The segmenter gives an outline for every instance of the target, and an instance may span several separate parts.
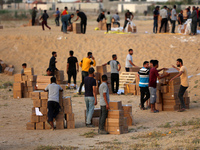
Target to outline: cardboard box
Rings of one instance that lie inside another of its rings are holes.
[[[73,33],[80,34],[81,34],[81,27],[80,23],[73,23]]]
[[[48,111],[47,112],[47,107],[40,107],[40,111],[43,115],[47,115]]]
[[[37,75],[28,75],[28,76],[27,80],[31,82],[36,82],[37,78]]]
[[[180,85],[181,83],[180,77],[178,78],[177,78],[172,81],[168,83],[169,86]]]
[[[163,111],[176,111],[180,109],[180,105],[176,104],[178,105],[163,105]]]
[[[128,84],[124,84],[125,88],[124,86],[124,94],[131,94],[129,93],[134,94],[135,94],[136,90],[136,84],[134,83],[130,83]]]
[[[42,103],[41,104],[41,100],[37,99],[39,100],[33,100],[33,107],[41,107]]]
[[[97,72],[95,74],[95,79],[97,80],[101,80],[101,74]]]
[[[63,112],[59,112],[59,113],[56,117],[56,121],[63,121],[64,119],[64,113]]]
[[[184,97],[184,99],[185,105],[189,105],[190,103],[190,97]]]
[[[24,74],[27,75],[34,75],[34,71],[33,68],[25,68],[24,70]]]
[[[45,100],[48,99],[48,92],[40,92],[40,99],[44,100],[43,99]]]
[[[26,75],[22,75],[22,81],[27,81],[28,80],[28,76]]]
[[[38,90],[43,90],[50,84],[48,83],[37,83],[36,86]]]
[[[37,123],[36,124],[36,130],[41,130],[45,129],[45,125],[44,122],[39,122]]]
[[[92,123],[95,127],[99,127],[99,117],[94,117],[96,118],[92,118]]]
[[[96,66],[96,71],[102,75],[105,75],[103,74],[107,73],[107,67],[105,66]]]
[[[111,118],[107,118],[106,121],[105,126],[110,126],[108,127],[114,126],[112,127],[119,126],[123,126],[123,121],[124,123],[123,118],[115,119]]]
[[[47,115],[42,115],[44,116],[39,116],[40,122],[46,122],[47,120]]]
[[[118,134],[123,134],[123,126],[119,126],[121,127],[105,127],[105,129],[108,133],[109,131],[109,134],[120,135]]]
[[[180,88],[180,85],[172,85],[168,86],[168,92],[173,94],[174,93],[178,93]]]
[[[70,121],[74,121],[74,113],[69,114],[65,115],[67,116],[67,119],[65,120]]]
[[[178,105],[176,104],[180,105],[180,100],[179,99],[175,100],[169,100],[165,99],[164,101],[163,99],[163,105]]]
[[[4,74],[7,74],[10,68],[8,67],[7,66],[4,70]]]
[[[109,104],[110,110],[122,110],[122,105],[121,101],[110,101]]]
[[[69,112],[69,114],[72,113],[72,106],[67,105],[67,106],[64,107],[64,113],[68,114]]]
[[[163,111],[163,104],[161,103],[156,103],[155,106],[156,109],[160,111]]]
[[[60,121],[56,121],[56,129],[64,129],[64,120]]]
[[[14,68],[10,68],[8,72],[8,75],[11,76],[14,74]]]
[[[33,100],[37,100],[40,99],[40,92],[36,91],[32,92],[31,93],[31,97]]]
[[[162,87],[161,85],[161,93],[164,93],[162,94],[167,93],[168,93],[168,86],[167,85],[163,85]]]
[[[26,129],[29,130],[35,130],[36,128],[36,123],[28,122],[26,125]]]
[[[31,115],[31,121],[32,123],[36,123],[40,121],[39,118],[39,116]]]
[[[22,80],[22,74],[15,74],[14,77],[14,82],[21,82]]]
[[[27,82],[27,86],[30,87],[35,87],[36,86],[36,82],[28,81]]]
[[[51,129],[51,128],[47,122],[43,123],[45,124],[45,130],[47,130]]]
[[[23,90],[22,85],[23,87],[22,83],[18,82],[17,82],[13,84],[13,90],[16,91],[22,91]]]
[[[37,76],[37,84],[40,83],[46,83],[50,84],[51,82],[51,80],[52,76]]]
[[[164,101],[166,99],[170,100],[174,100],[178,99],[178,93],[170,94],[172,93],[165,93],[167,94],[162,94],[163,98]]]
[[[128,118],[127,119],[127,122],[128,126],[132,126],[133,122],[133,117],[131,113],[124,113],[124,117]]]
[[[160,104],[161,102],[162,104],[163,100],[162,94],[160,90],[157,90],[156,95],[157,96],[156,99],[156,103]]]
[[[132,105],[124,105],[122,106],[124,113],[132,113]]]
[[[64,108],[66,106],[71,106],[72,105],[71,98],[72,97],[64,97],[63,100],[63,104]]]
[[[13,91],[13,98],[16,99],[22,98],[22,91]]]
[[[46,107],[46,109],[48,105],[48,101],[49,100],[45,99],[40,100],[42,101],[42,107]]]
[[[60,107],[63,107],[63,98],[59,98],[59,103]]]
[[[109,110],[108,113],[108,118],[112,118],[119,119],[124,117],[124,111],[122,110]]]
[[[67,129],[74,129],[75,127],[75,121],[67,121]]]
[[[56,71],[55,73],[57,81],[59,80],[62,81],[64,80],[64,71],[62,70],[58,70],[60,71]]]
[[[36,107],[32,107],[32,115],[36,115],[35,108]]]
[[[31,86],[29,87],[28,88],[28,92],[33,92],[35,89],[36,88]]]
[[[129,71],[132,72],[137,72],[143,67],[133,67],[129,68]]]

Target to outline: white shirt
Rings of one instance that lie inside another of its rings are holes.
[[[133,59],[131,55],[129,53],[126,58],[126,63],[125,67],[127,68],[132,67],[132,66],[129,61],[130,59],[132,63],[133,61]]]
[[[162,19],[167,18],[168,14],[167,15],[167,10],[166,9],[162,9],[160,12],[160,17],[161,15]]]
[[[61,86],[55,83],[51,83],[53,84],[49,84],[45,89],[45,91],[48,91],[48,101],[54,101],[59,103],[59,91],[63,89],[60,87]]]
[[[174,9],[173,8],[172,13],[171,17],[172,15],[171,19],[174,21],[178,20],[177,19],[176,15],[175,17],[176,13],[176,10]]]

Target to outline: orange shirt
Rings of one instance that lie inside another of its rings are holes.
[[[60,14],[63,15],[67,15],[69,13],[67,12],[69,11],[65,10]]]

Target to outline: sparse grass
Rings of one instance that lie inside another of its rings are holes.
[[[86,137],[87,138],[94,138],[95,134],[96,135],[98,134],[93,131],[89,131],[91,132],[87,132],[81,135],[82,136]]]
[[[193,103],[199,103],[197,101],[193,101]]]
[[[157,127],[164,128],[171,128],[170,122],[165,123],[163,126],[163,124]]]
[[[148,133],[136,136],[137,137],[132,136],[131,139],[135,139],[144,138],[158,138],[166,136],[168,134],[162,133],[159,131],[154,131],[149,133]]]
[[[2,106],[6,107],[9,105],[7,103],[3,105],[0,105],[0,107],[4,107]]]
[[[198,82],[198,80],[196,80],[195,83],[196,85]]]
[[[34,150],[77,150],[78,148],[79,147],[66,146],[68,147],[64,146],[39,146]]]
[[[131,145],[128,147],[132,150],[136,150],[144,148],[148,145],[143,143],[139,144],[138,143],[136,144]]]
[[[197,88],[199,86],[197,85],[196,85],[192,88]]]
[[[139,130],[140,129],[149,129],[149,127],[140,126],[136,128]]]
[[[187,123],[184,119],[181,124],[183,126],[187,126]]]
[[[13,86],[13,82],[8,81],[6,82],[5,82],[0,85],[0,89],[5,89],[10,86]]]

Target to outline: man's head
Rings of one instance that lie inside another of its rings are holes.
[[[71,18],[75,17],[74,16],[74,14],[71,14]]]
[[[153,68],[153,61],[155,60],[150,60],[150,68]]]
[[[128,50],[130,55],[133,55],[133,49],[130,49]]]
[[[108,10],[107,14],[109,15],[110,13]]]
[[[153,62],[153,66],[154,68],[158,68],[159,67],[159,63],[158,60],[154,60]]]
[[[156,6],[156,10],[159,10],[159,6]]]
[[[117,60],[117,55],[115,54],[112,55],[113,60]]]
[[[87,56],[88,54],[88,58],[92,58],[92,52],[88,52]]]
[[[192,10],[194,10],[192,11],[196,10],[195,6],[193,6]]]
[[[167,9],[167,6],[164,6],[164,9]]]
[[[57,52],[53,51],[52,54],[52,56],[57,57]]]
[[[148,61],[144,61],[143,66],[143,67],[148,68],[149,68],[149,62]]]
[[[176,5],[175,4],[173,8],[176,9]]]
[[[44,13],[48,12],[46,11],[48,10],[44,10]]]
[[[33,8],[36,9],[36,7]]]
[[[181,10],[180,13],[183,14],[183,10]]]
[[[47,71],[46,69],[47,76],[51,76],[52,75],[52,71],[51,68],[47,68]]]
[[[65,10],[68,10],[68,7],[65,7]]]
[[[182,59],[178,58],[180,59],[177,59],[177,64],[176,62],[177,67],[179,67],[183,65],[183,63]]]
[[[118,15],[118,12],[115,13]]]
[[[105,11],[103,11],[102,13],[104,16],[105,12]]]
[[[74,52],[72,50],[69,52],[70,56],[73,56]]]
[[[191,8],[189,5],[188,9],[190,10]]]
[[[76,13],[79,13],[79,10],[76,10]]]
[[[58,12],[59,8],[57,8],[57,10]]]
[[[27,64],[25,63],[23,63],[22,66],[23,69],[27,67]]]
[[[51,78],[51,83],[56,83],[56,78],[54,77]]]
[[[95,70],[93,70],[95,69],[91,67],[90,69],[89,67],[89,75],[94,75]]]
[[[102,80],[103,82],[107,82],[108,78],[107,79],[107,75],[102,75]]]

